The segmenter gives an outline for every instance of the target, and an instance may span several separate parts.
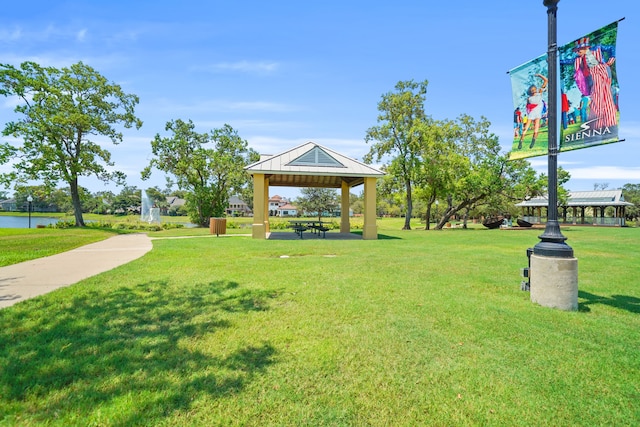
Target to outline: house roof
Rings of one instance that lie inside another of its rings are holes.
[[[234,195],[230,197],[228,203],[231,204],[237,205],[238,204],[247,204],[239,197]]]
[[[186,203],[185,199],[180,198],[176,196],[167,196],[166,199],[167,203],[171,206],[182,206]]]
[[[621,190],[601,190],[599,191],[579,191],[569,192],[568,200],[566,206],[570,207],[593,206],[633,206],[633,203],[625,202]],[[548,197],[546,196],[526,200],[515,205],[519,207],[544,207],[548,206]]]
[[[278,206],[278,210],[297,210],[297,207],[292,205],[293,204],[288,203],[286,204],[279,207]]]
[[[271,156],[264,156],[258,161],[244,168],[252,174],[256,173],[265,174],[269,179],[269,186],[310,187],[335,188],[341,188],[342,181],[347,182],[350,187],[362,184],[365,177],[384,177],[384,172],[312,142],[309,142],[279,154]]]

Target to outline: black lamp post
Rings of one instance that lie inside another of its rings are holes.
[[[27,198],[28,206],[28,228],[31,228],[31,217],[32,205],[33,199],[31,195],[30,194]]]
[[[566,237],[562,235],[558,220],[558,214],[557,187],[558,183],[557,174],[557,157],[558,153],[557,132],[557,119],[558,115],[557,88],[558,83],[557,72],[557,28],[556,24],[557,4],[560,0],[543,0],[543,4],[547,7],[548,21],[548,82],[549,86],[548,101],[548,217],[544,233],[539,236],[540,242],[534,246],[534,254],[549,257],[573,258],[573,249],[565,243]]]

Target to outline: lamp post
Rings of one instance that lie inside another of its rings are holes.
[[[30,194],[27,198],[28,206],[28,228],[31,228],[31,214],[33,198]]]
[[[547,7],[548,21],[548,82],[549,88],[548,99],[548,217],[544,233],[539,236],[540,242],[534,246],[530,259],[530,292],[531,301],[547,307],[571,311],[578,310],[577,260],[574,256],[572,248],[565,243],[566,237],[562,235],[558,221],[557,182],[557,165],[558,147],[557,134],[558,130],[557,69],[557,36],[556,17],[558,0],[543,0],[543,4]]]
[[[548,52],[547,56],[548,68],[548,168],[548,217],[544,233],[539,236],[540,241],[534,248],[534,253],[545,256],[556,257],[573,257],[573,249],[565,243],[566,237],[562,235],[558,221],[557,194],[557,158],[558,154],[557,131],[558,104],[557,99],[557,47],[556,36],[557,32],[556,17],[558,0],[544,0],[543,4],[547,7],[548,21]]]

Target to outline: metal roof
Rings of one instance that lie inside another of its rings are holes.
[[[633,203],[625,202],[621,190],[601,190],[599,191],[577,191],[569,192],[568,200],[566,206],[570,207],[593,206],[633,206]],[[523,201],[515,205],[519,207],[544,207],[548,206],[548,196],[542,196]]]
[[[365,177],[381,177],[385,175],[382,171],[345,156],[335,151],[312,142],[308,142],[304,144],[279,154],[270,156],[265,156],[256,162],[244,168],[252,174],[256,173],[265,174],[269,179],[269,186],[311,187],[340,188],[343,180],[351,187],[362,184]]]

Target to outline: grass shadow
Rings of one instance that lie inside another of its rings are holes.
[[[115,412],[112,422],[117,425],[152,425],[174,411],[187,410],[198,397],[212,399],[240,391],[254,376],[275,362],[276,348],[268,342],[249,345],[238,344],[223,355],[212,353],[200,347],[200,337],[231,326],[235,315],[268,309],[268,300],[277,296],[273,293],[243,289],[235,282],[216,282],[194,285],[178,292],[166,281],[153,281],[131,286],[120,287],[110,292],[89,291],[62,303],[53,310],[48,299],[40,299],[0,312],[0,411],[17,417],[28,408],[43,422],[62,415],[91,419],[91,415],[109,408]],[[134,401],[127,405],[122,401]]]
[[[634,313],[639,314],[640,312],[640,298],[626,295],[611,295],[611,297],[600,296],[587,292],[578,290],[578,297],[586,300],[579,302],[579,311],[587,312],[590,311],[589,306],[595,304],[602,304]]]
[[[392,236],[384,234],[378,233],[377,237],[379,241],[380,240],[400,240],[403,238],[396,236]],[[356,231],[351,231],[351,234],[362,236],[363,232],[362,230],[354,230]]]
[[[400,240],[403,238],[396,236],[392,236],[378,233],[378,240]]]

